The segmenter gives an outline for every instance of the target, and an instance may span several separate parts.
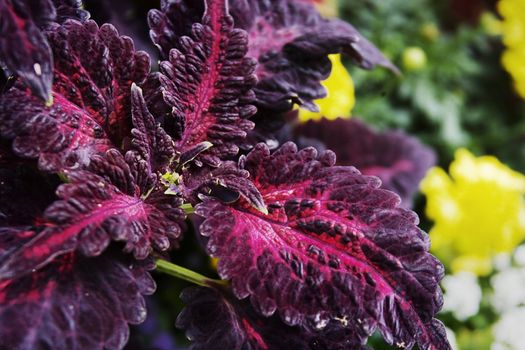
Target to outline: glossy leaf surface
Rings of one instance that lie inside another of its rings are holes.
[[[131,129],[131,113],[130,89],[133,82],[139,83],[144,80],[149,71],[149,58],[145,53],[135,52],[131,39],[119,36],[112,25],[105,25],[99,28],[93,21],[82,23],[68,19],[63,26],[55,24],[49,29],[48,38],[55,57],[54,69],[53,102],[52,106],[47,106],[39,99],[32,96],[22,84],[18,84],[0,97],[0,136],[13,140],[13,148],[18,155],[31,158],[38,158],[40,168],[49,171],[57,171],[68,168],[86,168],[93,154],[101,154],[112,147],[120,148]]]
[[[382,187],[398,194],[402,199],[402,205],[407,208],[411,206],[413,195],[417,192],[420,182],[427,172],[436,162],[436,156],[433,150],[424,145],[415,138],[408,135],[401,131],[392,130],[384,132],[376,131],[357,119],[338,119],[331,121],[323,118],[320,122],[312,121],[299,125],[295,130],[295,137],[303,145],[312,145],[321,150],[328,148],[334,151],[337,155],[337,164],[356,166],[363,174],[377,176],[382,180]]]
[[[35,350],[54,349],[58,350],[87,349],[95,350],[122,349],[128,340],[129,334],[128,324],[135,324],[143,322],[146,316],[145,302],[142,295],[154,293],[155,283],[147,272],[152,266],[109,254],[94,258],[84,258],[73,252],[55,259],[42,269],[16,278],[0,280],[0,349]],[[0,229],[0,241],[8,234]]]
[[[177,147],[183,153],[203,142],[211,142],[214,146],[201,155],[204,162],[217,166],[219,160],[235,155],[238,151],[237,143],[245,137],[247,132],[253,128],[253,123],[245,119],[256,113],[255,107],[250,104],[254,97],[251,89],[257,80],[253,74],[255,62],[245,56],[248,50],[248,41],[246,32],[233,28],[233,21],[228,12],[225,0],[208,0],[202,21],[193,24],[187,36],[179,36],[173,44],[167,61],[161,62],[160,87],[164,100],[171,109],[171,114],[164,125],[176,141]]]
[[[263,315],[269,316],[277,311],[287,325],[308,325],[322,329],[330,320],[341,319],[356,331],[370,335],[377,328],[388,342],[411,348],[417,341],[423,349],[449,349],[442,325],[433,318],[442,305],[442,298],[438,283],[444,271],[438,260],[428,253],[429,237],[416,226],[418,219],[414,213],[397,207],[400,200],[394,193],[378,188],[381,182],[376,178],[361,175],[355,168],[334,166],[335,156],[329,150],[318,155],[315,149],[309,148],[298,151],[293,143],[287,143],[271,155],[265,145],[259,145],[245,158],[241,160],[241,167],[249,171],[268,208],[269,214],[265,215],[242,202],[228,206],[211,199],[197,208],[197,213],[206,219],[200,228],[202,235],[209,237],[208,248],[211,254],[219,258],[218,273],[225,279],[231,279],[235,295],[239,298],[249,297],[255,309]]]

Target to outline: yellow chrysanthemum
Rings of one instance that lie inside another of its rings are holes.
[[[328,17],[336,17],[338,14],[338,1],[336,0],[314,0],[314,2],[319,11],[323,16]]]
[[[459,149],[450,167],[450,176],[441,168],[432,168],[421,183],[421,189],[427,198],[426,214],[436,222],[430,232],[432,243],[432,250],[443,260],[449,262],[454,273],[461,271],[470,271],[480,275],[486,275],[492,271],[492,259],[495,254],[512,251],[525,237],[525,205],[523,199],[525,192],[525,176],[512,170],[500,162],[497,158],[490,156],[475,157],[466,149]]]
[[[521,96],[525,99],[525,0],[501,0],[498,4],[498,9],[503,19],[501,26],[501,31],[503,35],[503,41],[507,48],[502,57],[502,62],[504,67],[512,76],[514,80],[516,89]]]
[[[323,116],[329,119],[335,119],[339,117],[349,117],[352,110],[355,104],[354,85],[350,75],[341,61],[340,54],[329,55],[332,65],[332,71],[330,77],[321,83],[327,91],[327,97],[315,101],[321,110],[318,113],[300,109],[299,118],[301,122],[305,122],[310,119],[315,120],[320,120]]]

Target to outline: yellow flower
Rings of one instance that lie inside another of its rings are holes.
[[[322,15],[326,17],[336,17],[338,14],[338,1],[336,0],[313,0],[317,8]]]
[[[299,112],[299,118],[301,122],[305,122],[310,119],[315,120],[320,120],[323,116],[331,120],[340,117],[349,117],[355,103],[354,87],[352,79],[350,75],[341,61],[341,54],[334,54],[329,56],[332,63],[332,70],[331,74],[327,80],[323,81],[323,85],[327,91],[327,97],[315,101],[321,111],[317,113],[302,109]]]
[[[498,19],[494,13],[488,11],[484,11],[480,17],[480,22],[481,26],[487,34],[492,35],[498,35],[498,36],[503,34],[502,29],[502,21]]]
[[[516,89],[521,96],[525,99],[525,0],[501,0],[498,4],[498,9],[503,19],[501,26],[501,31],[503,35],[503,41],[507,48],[502,57],[502,62],[504,67],[513,77]]]
[[[443,261],[449,262],[454,273],[461,271],[470,271],[479,275],[488,275],[492,269],[492,259],[496,254],[511,251],[525,238],[525,205],[523,198],[525,191],[525,176],[512,170],[500,162],[497,158],[490,156],[475,157],[466,149],[458,149],[455,155],[455,159],[450,166],[450,176],[441,168],[432,168],[421,183],[421,189],[427,198],[426,215],[436,222],[430,232],[432,249]]]

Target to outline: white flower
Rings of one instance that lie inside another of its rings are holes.
[[[510,267],[511,265],[511,255],[508,253],[501,253],[494,256],[493,261],[493,265],[498,271],[504,270]]]
[[[514,255],[514,259],[516,263],[517,264],[525,267],[525,245],[521,245],[515,250]]]
[[[449,343],[451,346],[452,350],[457,350],[459,349],[457,343],[456,337],[454,331],[447,327],[445,327],[445,329]]]
[[[450,275],[443,277],[442,284],[445,290],[443,311],[451,311],[458,320],[464,320],[478,313],[480,303],[482,296],[482,291],[477,281],[477,277],[472,273],[468,272],[460,272],[455,275]]]
[[[525,305],[525,268],[510,268],[500,272],[491,278],[491,283],[493,290],[493,294],[491,300],[491,302],[495,310],[501,313],[521,305]]]
[[[516,308],[505,313],[503,313],[499,321],[495,324],[493,328],[494,342],[491,347],[491,350],[525,350],[525,343],[523,340],[523,328],[525,324],[525,307]]]

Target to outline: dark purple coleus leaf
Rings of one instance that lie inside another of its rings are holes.
[[[343,52],[362,68],[370,69],[377,65],[388,67],[394,71],[398,70],[382,54],[351,25],[338,19],[326,19],[321,16],[312,4],[290,0],[230,0],[231,12],[237,26],[248,31],[250,42],[248,56],[257,59],[259,64],[256,71],[259,82],[255,90],[259,107],[272,110],[290,110],[293,103],[298,103],[307,109],[318,110],[313,101],[326,96],[326,92],[319,82],[329,77],[331,66],[327,54]]]
[[[395,192],[401,196],[403,206],[409,208],[412,204],[412,197],[417,192],[420,182],[429,168],[436,164],[436,156],[434,151],[420,143],[417,139],[408,135],[401,131],[394,131],[378,132],[372,129],[357,119],[337,119],[332,121],[325,119],[318,121],[311,121],[298,125],[295,129],[295,137],[301,145],[315,146],[318,150],[331,149],[337,154],[337,164],[356,166],[363,174],[378,176],[382,181],[382,187]]]
[[[45,35],[42,30],[56,20],[60,23],[69,18],[84,20],[90,17],[88,13],[80,9],[80,1],[70,0],[0,0],[0,64],[6,65],[9,70],[17,74],[27,86],[29,86],[35,95],[45,100],[51,100],[51,89],[53,74],[53,59],[51,50]]]
[[[98,258],[86,258],[76,253],[65,254],[54,259],[42,269],[10,279],[0,279],[0,349],[35,350],[53,349],[60,350],[83,349],[97,350],[122,349],[126,343],[129,335],[128,324],[139,324],[146,318],[146,310],[143,295],[153,293],[156,285],[147,271],[153,267],[149,261],[138,262],[132,259],[108,252]],[[13,234],[0,229],[0,242],[6,241],[3,236]]]
[[[181,296],[186,306],[178,317],[176,326],[185,330],[187,336],[192,342],[191,350],[221,349],[239,350],[243,349],[258,350],[286,350],[290,349],[331,350],[354,350],[369,349],[359,342],[364,338],[354,334],[350,328],[346,328],[336,321],[332,321],[321,330],[306,330],[296,326],[292,327],[285,324],[275,315],[268,318],[262,316],[255,311],[249,302],[244,300],[240,301],[228,292],[204,287],[191,287],[184,290]]]
[[[149,58],[145,52],[135,52],[132,40],[126,37],[120,37],[112,25],[104,25],[99,28],[92,20],[82,23],[68,19],[63,25],[52,24],[48,29],[47,34],[55,59],[54,66],[54,80],[52,92],[54,102],[52,106],[45,106],[42,101],[35,97],[20,83],[4,94],[0,96],[0,136],[13,141],[13,148],[17,155],[32,158],[38,158],[40,170],[59,171],[66,168],[86,168],[93,154],[101,154],[113,147],[120,148],[124,145],[131,129],[130,107],[130,89],[133,82],[140,83],[145,79],[149,71]]]
[[[184,0],[160,0],[160,11],[155,9],[148,12],[148,22],[150,29],[150,36],[153,43],[157,46],[164,58],[167,58],[171,49],[177,47],[180,37],[191,35],[193,24],[201,22],[205,9],[205,0],[190,1]]]
[[[38,171],[35,166],[26,160],[18,158],[11,153],[9,147],[5,146],[0,143],[0,227],[5,226],[21,226],[31,224],[33,218],[41,216],[44,209],[56,199],[54,192],[59,183],[58,176],[45,174]]]
[[[1,21],[0,44],[0,62],[7,66],[10,70],[16,73],[33,91],[36,95],[45,100],[49,100],[52,82],[52,56],[51,51],[44,34],[32,17],[28,4],[21,0],[0,0],[0,17]],[[40,6],[41,10],[41,19],[46,19],[51,22],[56,16],[55,10],[49,0],[38,1],[45,6]]]
[[[104,0],[83,0],[83,6],[89,11],[91,18],[98,23],[110,23],[115,26],[122,35],[126,35],[132,37],[137,49],[146,51],[152,58],[152,62],[156,62],[158,54],[156,49],[151,41],[149,37],[149,30],[147,22],[147,11],[156,6],[155,2],[136,0],[114,0],[110,1]]]
[[[318,154],[314,147],[297,151],[295,144],[287,143],[271,155],[267,147],[261,143],[246,157],[241,158],[240,167],[248,170],[269,211],[268,216],[254,209],[241,199],[233,205],[226,205],[215,200],[208,200],[198,206],[196,212],[206,219],[200,227],[202,235],[209,237],[208,248],[210,253],[219,259],[218,272],[222,278],[231,280],[235,295],[240,299],[249,297],[254,308],[264,316],[272,316],[276,311],[287,325],[308,326],[321,329],[329,322],[339,320],[355,333],[369,335],[377,329],[389,343],[402,348],[410,348],[417,342],[421,349],[450,349],[441,324],[433,318],[442,306],[442,296],[438,284],[444,272],[441,263],[428,252],[429,237],[417,227],[418,219],[414,213],[398,207],[400,200],[396,194],[379,188],[380,179],[361,175],[355,168],[335,166],[335,155],[329,151]]]
[[[251,119],[255,124],[254,130],[250,131],[240,146],[242,150],[247,151],[251,150],[256,145],[261,142],[266,144],[270,150],[274,150],[287,141],[293,140],[293,127],[297,121],[299,110],[297,109],[284,113],[277,113],[267,110],[261,110]]]
[[[254,98],[252,88],[257,80],[253,74],[255,63],[252,59],[244,57],[248,49],[246,32],[233,28],[233,20],[228,14],[226,0],[207,0],[205,12],[201,20],[193,24],[187,36],[178,36],[166,55],[169,59],[160,63],[161,73],[158,77],[164,102],[169,106],[171,115],[165,119],[164,126],[174,138],[179,151],[184,153],[204,142],[210,142],[213,146],[199,156],[200,161],[215,166],[219,165],[219,160],[234,156],[238,151],[237,143],[245,137],[247,132],[253,128],[253,123],[245,119],[256,113],[256,108],[250,104]]]
[[[1,65],[0,67],[0,95],[4,94],[7,91],[12,87],[16,79],[12,76],[10,74],[6,69],[2,69]]]
[[[312,101],[327,95],[320,82],[328,77],[331,67],[327,54],[343,52],[347,54],[361,67],[369,69],[377,65],[385,66],[395,71],[398,71],[374,46],[363,37],[349,24],[337,19],[323,19],[313,5],[306,2],[290,0],[229,0],[229,9],[236,27],[247,31],[249,44],[247,56],[258,61],[256,72],[259,81],[255,89],[258,107],[282,112],[290,110],[294,102],[301,104],[306,108],[314,110],[318,107]],[[166,0],[161,2],[161,11],[151,11],[150,16],[151,37],[159,47],[164,57],[168,57],[170,50],[178,45],[179,38],[191,32],[188,21],[195,20],[203,10],[200,1],[178,0]]]
[[[112,240],[125,241],[124,251],[133,253],[136,259],[145,259],[152,250],[163,251],[176,244],[181,234],[179,224],[184,218],[180,197],[164,195],[165,186],[158,179],[176,157],[172,140],[157,123],[148,110],[140,89],[135,85],[131,85],[131,117],[133,126],[129,148],[125,155],[115,149],[110,149],[103,155],[92,155],[89,167],[84,170],[62,169],[68,182],[57,187],[56,175],[54,183],[44,182],[50,176],[32,169],[33,176],[20,176],[20,172],[32,162],[15,157],[3,141],[0,145],[2,166],[0,174],[4,185],[1,191],[7,194],[0,201],[1,224],[12,232],[31,239],[20,240],[15,249],[6,250],[0,253],[0,278],[11,278],[46,265],[56,257],[77,250],[86,256],[100,255]],[[48,202],[42,203],[35,200],[39,198],[33,192],[47,194]],[[31,206],[23,210],[27,215],[21,220],[19,211],[26,203]],[[26,187],[23,181],[30,181],[32,185]],[[55,189],[58,200],[53,202]],[[25,164],[20,168],[19,163]],[[12,201],[11,196],[17,197]]]
[[[55,6],[57,14],[57,22],[62,23],[68,19],[75,19],[81,21],[87,20],[90,16],[89,12],[83,9],[83,4],[81,0],[52,0],[54,6]]]
[[[125,241],[124,251],[133,253],[136,259],[145,259],[152,250],[163,251],[176,244],[181,235],[180,223],[184,218],[184,213],[180,206],[182,202],[179,197],[163,195],[163,188],[157,189],[156,183],[142,182],[155,187],[145,188],[140,186],[133,174],[145,172],[140,158],[133,157],[131,150],[126,156],[127,162],[117,150],[111,150],[104,156],[93,156],[90,171],[65,172],[69,182],[58,187],[56,192],[59,199],[46,208],[42,217],[34,219],[24,230],[33,237],[15,250],[0,255],[0,278],[11,278],[47,264],[56,256],[77,250],[86,256],[96,256],[101,254],[112,240]]]
[[[164,196],[164,186],[158,182],[158,172],[164,172],[176,154],[170,138],[157,124],[147,108],[139,88],[133,84],[131,91],[133,128],[131,132],[133,137],[130,142],[131,148],[124,156],[117,150],[111,149],[104,156],[94,155],[88,169],[81,171],[63,170],[69,182],[60,186],[55,192],[60,200],[42,206],[30,213],[23,223],[12,218],[19,216],[16,209],[7,210],[18,202],[10,199],[0,200],[1,208],[7,225],[25,225],[22,230],[33,236],[30,240],[19,245],[16,250],[0,254],[0,276],[12,277],[44,265],[56,256],[79,249],[86,256],[101,255],[112,239],[126,242],[124,250],[133,253],[136,258],[143,259],[154,249],[162,251],[177,243],[181,230],[178,224],[184,219],[184,211],[180,209],[181,199],[176,196]],[[4,191],[14,196],[29,192],[26,198],[31,198],[32,187],[24,188],[24,182],[27,178],[16,176],[21,169],[18,165],[11,170],[7,168]],[[29,178],[36,188],[45,188],[41,181],[34,181],[38,175],[42,178],[45,174],[35,172],[35,179]],[[10,156],[7,148],[3,158]],[[19,197],[22,205],[26,202]],[[11,160],[8,164],[17,165]],[[56,185],[49,192],[55,191]]]
[[[165,314],[163,309],[161,309],[159,304],[154,297],[147,297],[146,302],[148,313],[146,320],[140,325],[131,327],[130,338],[124,349],[125,350],[183,350],[188,348],[184,346],[178,346],[173,333],[163,327],[162,320]]]
[[[232,161],[226,161],[221,163],[220,167],[211,169],[207,167],[201,168],[194,166],[189,167],[183,170],[180,182],[174,186],[170,187],[170,192],[176,194],[180,191],[181,196],[185,198],[190,202],[194,204],[199,203],[202,195],[209,197],[214,197],[226,202],[234,202],[242,196],[247,201],[256,209],[264,212],[268,212],[261,195],[258,190],[250,179],[250,174],[247,170],[239,169],[238,164]]]
[[[158,175],[167,172],[171,164],[180,159],[179,155],[176,151],[172,139],[155,119],[148,109],[140,88],[133,84],[131,88],[132,113],[132,122],[134,127],[131,131],[132,138],[131,143],[131,150],[127,153],[126,158],[132,165],[133,176],[143,190],[151,189],[155,186],[158,179]]]
[[[24,350],[45,349],[122,349],[128,340],[128,325],[142,322],[147,314],[142,294],[152,294],[155,286],[147,271],[154,267],[150,260],[142,260],[154,249],[161,251],[176,243],[180,235],[179,223],[184,217],[179,197],[162,195],[163,187],[158,185],[156,171],[163,171],[175,155],[171,139],[157,124],[146,108],[140,89],[133,85],[131,91],[133,129],[128,152],[124,155],[112,148],[104,156],[94,155],[87,170],[62,170],[68,182],[61,185],[57,175],[37,171],[34,161],[17,157],[5,141],[0,139],[0,264],[0,348]],[[124,251],[133,253],[140,261],[106,249],[111,239],[124,242]]]

